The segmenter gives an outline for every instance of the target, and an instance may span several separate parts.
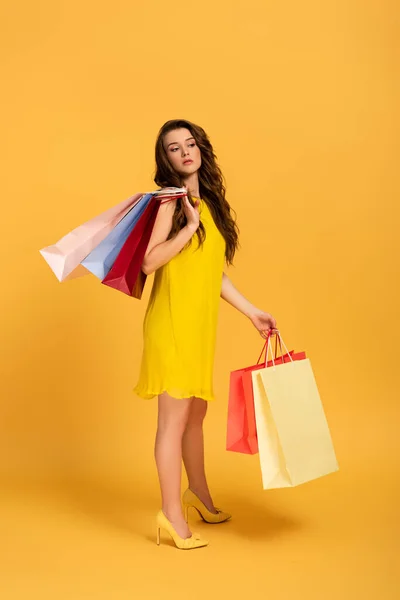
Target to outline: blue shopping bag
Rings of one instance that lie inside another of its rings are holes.
[[[101,280],[105,278],[113,265],[121,249],[154,195],[152,192],[144,195],[122,219],[99,245],[87,255],[81,263],[86,269]]]

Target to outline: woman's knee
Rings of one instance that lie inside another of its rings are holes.
[[[159,396],[158,417],[158,430],[170,430],[183,431],[185,428],[189,417],[192,400],[191,398],[180,399],[174,398],[165,393]]]
[[[206,401],[201,398],[194,397],[191,404],[190,408],[190,412],[188,420],[188,424],[192,425],[195,424],[202,424],[206,415],[207,411],[208,405],[207,401]]]

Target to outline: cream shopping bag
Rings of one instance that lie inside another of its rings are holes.
[[[329,429],[309,358],[275,365],[272,356],[272,366],[252,372],[253,388],[260,463],[262,474],[263,489],[270,489],[295,486],[339,470]],[[278,331],[279,340],[287,349]],[[267,351],[271,346],[269,336]]]

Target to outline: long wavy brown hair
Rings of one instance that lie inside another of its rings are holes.
[[[227,264],[232,264],[235,253],[239,246],[239,229],[236,223],[236,213],[230,206],[225,197],[226,189],[222,172],[216,161],[217,157],[206,133],[203,128],[187,120],[182,119],[168,120],[161,128],[158,135],[155,148],[156,171],[154,178],[155,183],[161,187],[183,187],[184,181],[180,174],[174,170],[168,159],[163,143],[164,136],[170,131],[181,128],[186,128],[191,132],[201,153],[201,165],[198,172],[200,196],[207,205],[219,230],[224,238],[226,243],[225,257]],[[178,199],[173,219],[173,224],[168,239],[174,237],[187,223],[182,201]],[[196,232],[199,240],[199,246],[203,245],[206,235],[204,226],[201,222]],[[188,196],[190,203],[195,204],[188,189]]]

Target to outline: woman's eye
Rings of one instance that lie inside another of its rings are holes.
[[[179,150],[179,147],[173,147],[175,148],[171,148],[171,152],[176,152],[174,151]],[[196,146],[196,143],[189,143],[191,144],[187,144],[191,147]]]

